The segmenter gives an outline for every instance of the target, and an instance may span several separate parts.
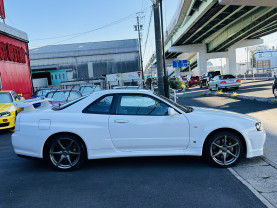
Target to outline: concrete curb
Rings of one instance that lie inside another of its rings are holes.
[[[275,207],[264,197],[252,186],[245,180],[234,170],[231,168],[227,168],[232,174],[252,192],[266,207],[271,208],[277,208]]]
[[[271,97],[273,98],[264,98],[260,97],[250,96],[239,95],[239,93],[236,97],[232,97],[232,93],[223,93],[222,95],[218,95],[214,94],[217,92],[211,92],[211,95],[209,96],[227,97],[234,98],[243,99],[250,100],[254,100],[262,102],[265,102],[272,103],[272,101],[276,100],[277,102],[277,98]],[[200,95],[203,96],[208,96],[210,95]]]

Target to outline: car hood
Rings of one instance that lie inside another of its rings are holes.
[[[11,103],[0,103],[0,112],[7,112],[14,111],[15,110],[13,104]]]
[[[230,117],[235,118],[239,118],[255,122],[259,122],[259,120],[250,116],[249,116],[242,114],[229,111],[214,109],[209,108],[193,107],[195,113],[201,113],[202,115],[222,117],[223,118]]]

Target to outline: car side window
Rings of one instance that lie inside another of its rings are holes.
[[[113,100],[113,96],[111,95],[107,96],[103,97],[105,98],[101,98],[98,100],[89,105],[84,111],[84,113],[99,114],[110,114],[112,102]]]
[[[123,115],[144,115],[159,116],[163,116],[168,115],[168,106],[164,103],[156,99],[149,96],[143,95],[121,95],[118,100],[118,104],[116,110],[116,114]]]
[[[16,99],[20,100],[20,96],[18,95],[14,92],[12,92],[12,95],[15,101]]]

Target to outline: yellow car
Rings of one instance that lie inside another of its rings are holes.
[[[17,108],[13,105],[13,101],[25,100],[23,99],[25,98],[21,97],[13,91],[0,91],[0,130],[5,129],[13,129],[15,125],[15,120],[16,116],[19,112],[23,110],[22,108]]]

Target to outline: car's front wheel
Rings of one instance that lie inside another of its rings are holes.
[[[228,167],[236,163],[242,153],[242,144],[239,137],[234,133],[233,132],[225,131],[221,131],[223,132],[218,132],[209,137],[206,143],[205,144],[203,152],[206,159],[213,165],[219,167]]]
[[[85,148],[81,141],[80,140],[74,136],[70,135],[59,135],[54,138],[47,143],[45,149],[44,154],[44,158],[54,169],[62,171],[69,171],[75,169],[81,165],[85,160]]]
[[[274,96],[277,97],[277,88],[274,88]]]

